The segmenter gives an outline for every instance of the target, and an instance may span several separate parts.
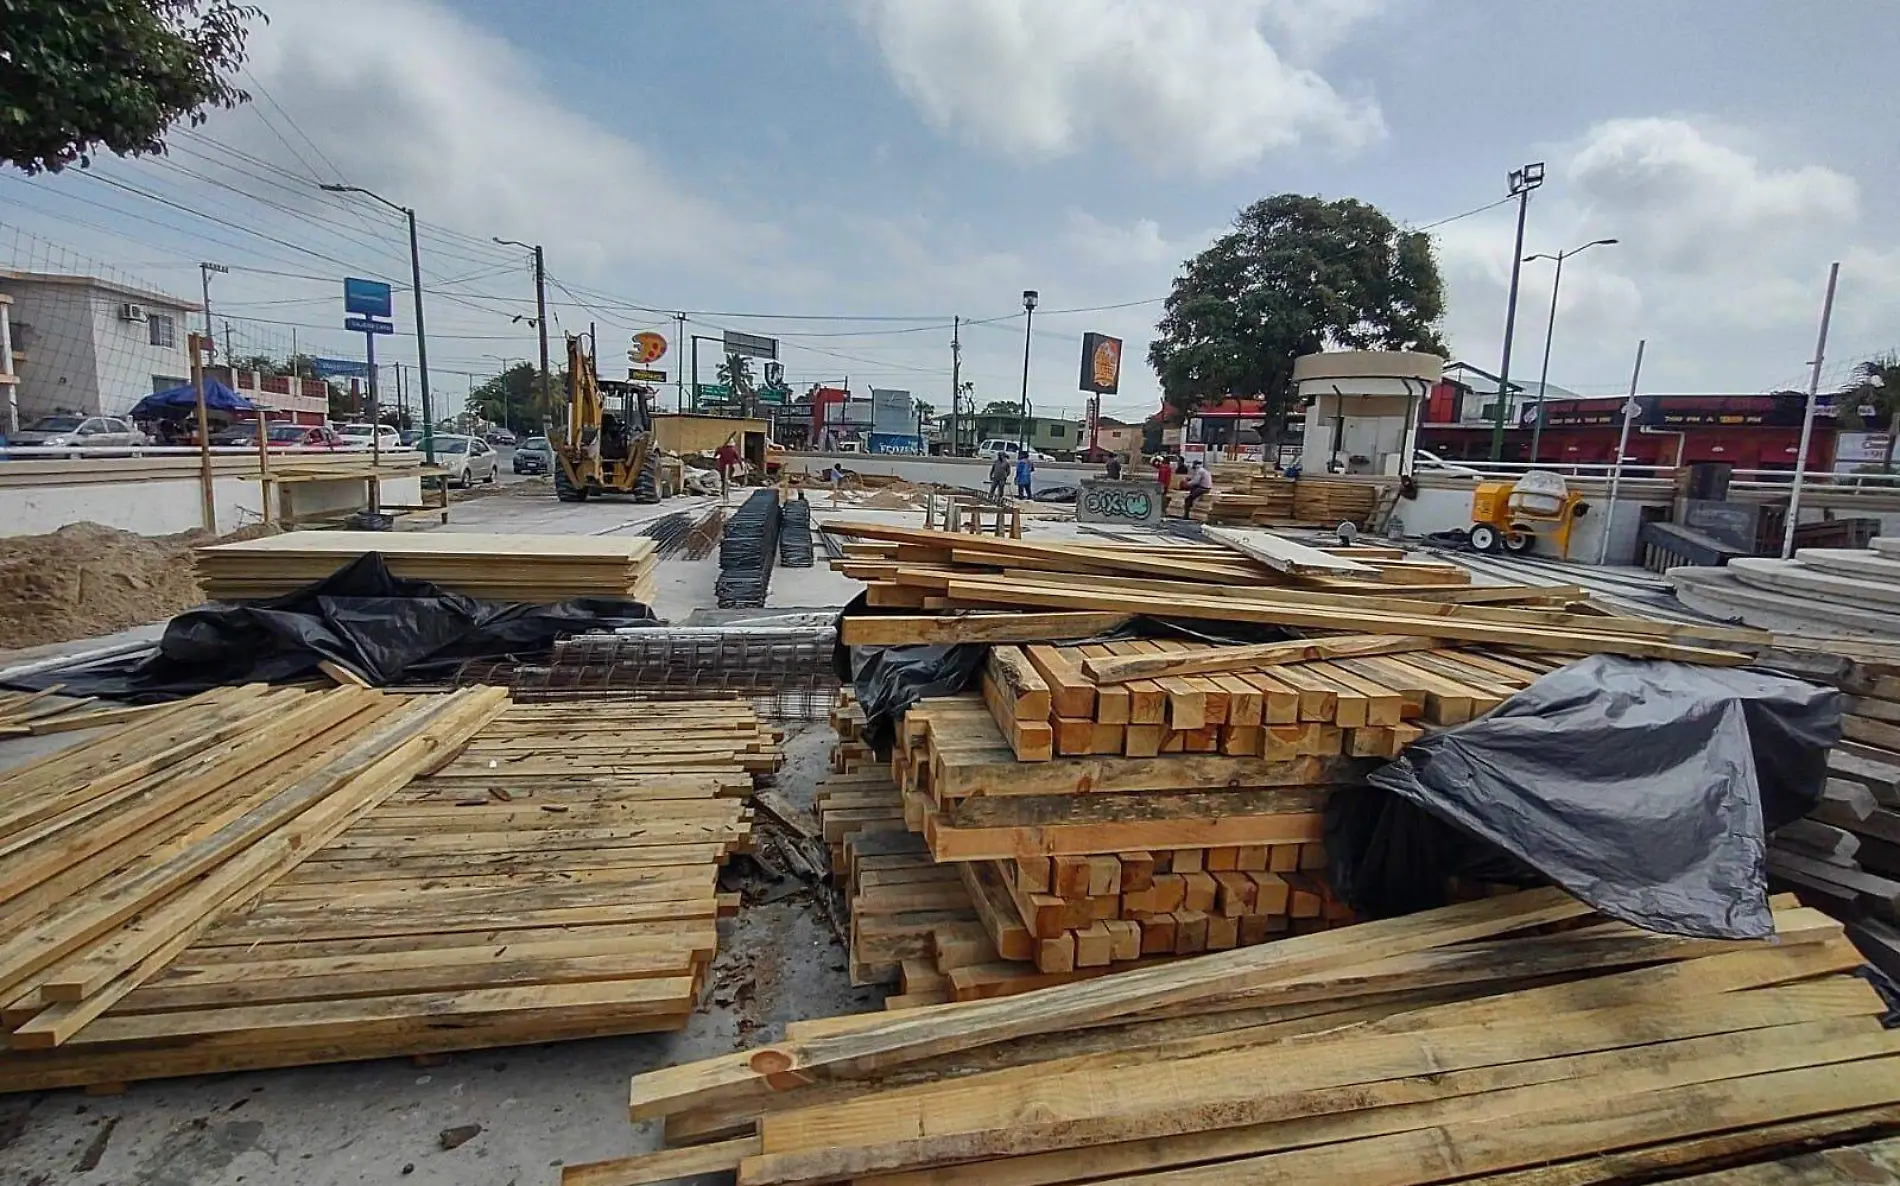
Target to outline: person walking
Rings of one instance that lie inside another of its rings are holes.
[[[1165,454],[1158,455],[1153,463],[1155,475],[1164,498],[1171,489],[1173,472],[1169,459]]]
[[[728,495],[731,469],[740,461],[740,454],[730,437],[715,450],[714,458],[715,466],[719,475],[722,500]]]
[[[1105,475],[1108,480],[1121,480],[1123,469],[1122,459],[1119,454],[1111,454],[1106,463],[1106,471]]]
[[[988,473],[989,495],[990,499],[999,503],[1003,501],[1005,485],[1011,476],[1011,464],[1007,454],[999,452],[993,459]]]
[[[1019,455],[1015,465],[1015,478],[1018,498],[1026,500],[1033,498],[1032,483],[1032,476],[1035,468],[1028,452],[1026,451]]]
[[[1213,490],[1213,481],[1211,473],[1200,460],[1193,462],[1193,468],[1185,487],[1186,494],[1184,518],[1191,518],[1194,507],[1197,501]]]

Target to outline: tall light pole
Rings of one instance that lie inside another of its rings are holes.
[[[419,245],[415,210],[399,205],[365,188],[340,184],[321,184],[320,188],[326,192],[362,194],[406,216],[410,247],[418,355],[419,384],[423,415],[422,442],[425,458],[432,465],[435,460],[433,446],[433,425],[434,421],[426,347],[422,279],[419,258]]]
[[[1024,356],[1019,424],[1019,452],[1026,455],[1029,429],[1029,398],[1028,393],[1031,339],[1033,328],[1033,313],[1040,297],[1036,290],[1023,290],[1022,301],[1025,312]]]
[[[1536,404],[1537,415],[1534,423],[1532,448],[1529,460],[1535,465],[1538,459],[1542,425],[1542,406],[1545,400],[1555,319],[1564,260],[1597,245],[1615,245],[1620,241],[1615,238],[1603,238],[1586,243],[1576,248],[1560,251],[1554,254],[1538,253],[1523,258],[1522,262],[1544,259],[1554,260],[1556,264],[1551,297],[1546,339]]]
[[[211,361],[215,363],[215,341],[212,335],[212,314],[209,290],[209,277],[211,273],[228,274],[230,270],[227,266],[212,262],[202,262],[198,265],[201,272],[204,320],[204,337]],[[227,342],[227,362],[230,357]]]
[[[1510,194],[1518,198],[1518,212],[1501,361],[1497,401],[1494,407],[1494,418],[1491,461],[1502,460],[1507,403],[1508,404],[1510,369],[1528,203],[1530,193],[1544,182],[1545,168],[1544,162],[1534,162],[1510,172],[1508,180]]]
[[[541,413],[545,414],[551,400],[551,391],[545,289],[544,253],[541,245],[530,245],[522,242],[494,237],[494,242],[500,245],[511,245],[532,250],[534,260],[537,310],[536,325],[539,333],[540,391]]]

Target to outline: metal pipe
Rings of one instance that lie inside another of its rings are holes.
[[[1616,502],[1630,429],[1636,410],[1636,395],[1647,339],[1639,341],[1627,400],[1623,408],[1623,416],[1617,453],[1611,473],[1604,527],[1600,543],[1598,565],[1607,564],[1607,555],[1616,512]]]
[[[1781,555],[1783,559],[1791,558],[1813,427],[1816,402],[1840,266],[1838,261],[1831,264],[1805,406],[1801,435],[1783,536]]]

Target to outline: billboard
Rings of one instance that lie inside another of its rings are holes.
[[[773,338],[726,329],[723,334],[723,348],[726,354],[738,354],[768,359],[776,359],[778,355],[778,341]]]
[[[907,390],[871,388],[871,406],[870,429],[872,433],[911,436],[916,434],[915,412],[911,393]]]
[[[389,283],[347,276],[344,281],[345,311],[349,314],[388,319],[392,316],[392,289]]]
[[[1086,333],[1083,338],[1079,384],[1080,390],[1103,394],[1117,394],[1122,348],[1121,339],[1098,333]]]

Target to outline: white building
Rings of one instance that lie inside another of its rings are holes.
[[[23,425],[53,412],[122,416],[145,395],[190,381],[187,316],[200,310],[200,305],[160,293],[90,277],[0,270],[0,292],[12,297],[10,312],[12,346],[17,353],[19,417]]]
[[[1334,351],[1301,356],[1295,360],[1293,379],[1306,410],[1301,463],[1304,473],[1410,473],[1407,460],[1416,448],[1420,406],[1441,375],[1444,360],[1436,355],[1408,352],[1370,351]]]

